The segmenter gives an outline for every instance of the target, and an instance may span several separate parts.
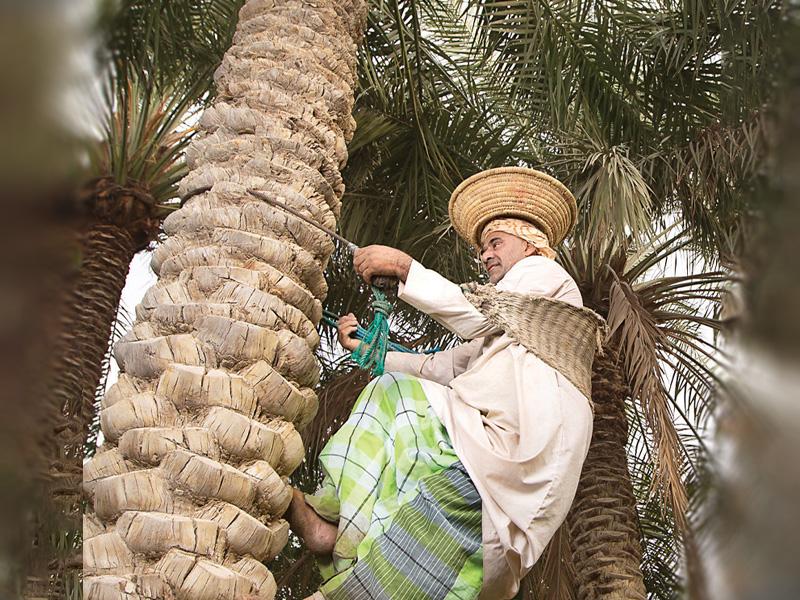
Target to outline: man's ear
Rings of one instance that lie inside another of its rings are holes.
[[[526,240],[524,240],[526,244],[524,251],[524,256],[526,257],[539,254],[538,250],[534,244]]]

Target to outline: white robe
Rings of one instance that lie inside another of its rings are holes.
[[[405,283],[400,285],[398,297],[431,316],[459,336],[473,341],[452,349],[428,355],[389,352],[384,369],[418,376],[434,411],[446,427],[456,451],[483,499],[484,586],[479,600],[510,599],[517,591],[520,579],[531,569],[567,514],[573,499],[591,438],[593,415],[587,399],[563,376],[493,325],[465,299],[458,286],[414,261]],[[517,262],[497,285],[498,289],[544,296],[582,306],[581,295],[574,281],[557,263],[547,258],[532,255]]]

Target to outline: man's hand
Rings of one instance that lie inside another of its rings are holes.
[[[394,276],[405,283],[412,261],[411,257],[403,252],[390,247],[378,245],[372,245],[355,250],[353,262],[356,273],[365,279],[368,283],[372,283],[372,278],[379,275]]]
[[[337,334],[339,343],[347,350],[351,352],[355,350],[360,343],[360,340],[350,336],[358,329],[358,323],[352,312],[350,314],[340,317],[338,321]]]

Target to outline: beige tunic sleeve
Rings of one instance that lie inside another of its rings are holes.
[[[466,339],[472,339],[500,332],[473,306],[467,301],[459,287],[434,271],[427,269],[417,262],[413,260],[405,284],[401,283],[398,290],[398,297],[416,308],[420,309],[451,331]]]
[[[434,271],[427,269],[413,260],[405,283],[399,286],[398,297],[429,315],[447,328],[463,338],[473,339],[503,332],[491,324],[464,296],[459,286],[451,282]],[[564,301],[582,307],[580,292],[574,282],[562,268],[549,258],[533,256],[522,260],[495,286],[499,289],[536,295]]]
[[[396,371],[439,383],[446,386],[456,377],[464,372],[471,359],[478,351],[481,345],[479,339],[450,349],[430,354],[413,354],[401,352],[387,352],[385,362],[385,371]]]

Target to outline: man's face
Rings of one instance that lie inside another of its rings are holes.
[[[500,281],[511,268],[521,259],[536,253],[535,246],[513,235],[503,232],[496,232],[490,234],[483,246],[480,257],[489,277],[490,282],[494,284]]]

